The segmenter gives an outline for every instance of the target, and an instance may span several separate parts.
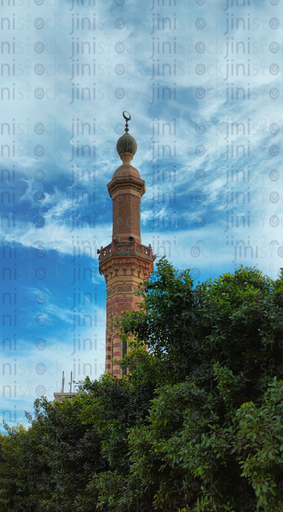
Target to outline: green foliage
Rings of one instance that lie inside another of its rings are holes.
[[[258,270],[241,268],[233,274],[225,274],[218,279],[194,285],[188,271],[178,272],[163,258],[157,265],[157,279],[140,285],[141,307],[139,311],[126,313],[120,321],[121,339],[127,342],[128,350],[120,365],[126,374],[121,380],[105,374],[99,381],[91,382],[89,378],[80,384],[78,397],[52,405],[44,398],[35,401],[35,413],[29,429],[7,427],[7,434],[0,437],[0,511],[25,511],[130,512],[143,511],[254,512],[283,511],[283,314],[283,274],[275,281],[263,276]]]
[[[241,475],[247,478],[249,483],[251,483],[257,497],[256,510],[273,505],[272,509],[276,512],[282,511],[283,471],[283,381],[277,381],[276,376],[263,396],[261,407],[257,407],[253,402],[244,403],[236,412],[234,422],[236,435],[233,440],[233,447],[232,452],[236,454],[236,458],[240,466],[242,471]]]

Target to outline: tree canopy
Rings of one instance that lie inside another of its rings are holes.
[[[6,434],[0,437],[0,511],[61,511],[94,512],[175,511],[224,512],[283,511],[283,274],[276,280],[270,279],[254,268],[241,268],[233,274],[224,274],[216,280],[194,284],[189,270],[178,272],[164,258],[159,261],[154,279],[140,285],[141,308],[136,312],[127,312],[119,321],[122,340],[127,341],[128,350],[120,365],[127,374],[121,379],[106,375],[93,382],[88,378],[79,385],[77,397],[50,404],[45,397],[35,401],[33,417],[29,414],[30,428],[6,426]]]

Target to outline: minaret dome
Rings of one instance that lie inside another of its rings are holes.
[[[132,159],[135,154],[137,150],[137,145],[136,141],[128,132],[129,130],[128,125],[128,121],[131,120],[131,116],[128,112],[123,112],[123,116],[126,121],[125,132],[122,136],[118,139],[116,147],[118,153],[121,159],[124,161],[123,155],[131,155]],[[128,158],[125,159],[128,160]]]

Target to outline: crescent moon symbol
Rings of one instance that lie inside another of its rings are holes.
[[[131,119],[131,115],[126,111],[124,111],[122,115],[123,115],[123,116],[126,121],[130,121]],[[128,115],[128,116],[126,115],[127,113]]]

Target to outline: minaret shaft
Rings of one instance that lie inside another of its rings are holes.
[[[106,371],[119,377],[123,376],[118,361],[123,357],[123,347],[115,325],[117,316],[121,316],[126,311],[134,311],[138,309],[139,299],[134,293],[137,289],[140,282],[149,278],[150,273],[153,269],[151,248],[134,243],[126,245],[126,242],[114,242],[101,251],[102,256],[106,251],[106,254],[101,261],[100,266],[102,273],[104,274],[107,285],[106,344]],[[111,256],[107,257],[107,251],[111,250]]]
[[[129,237],[134,237],[137,241],[141,241],[140,232],[140,205],[141,201],[140,194],[136,191],[129,188],[123,188],[114,196],[112,196],[113,202],[113,238],[119,237],[123,240],[128,240]]]

